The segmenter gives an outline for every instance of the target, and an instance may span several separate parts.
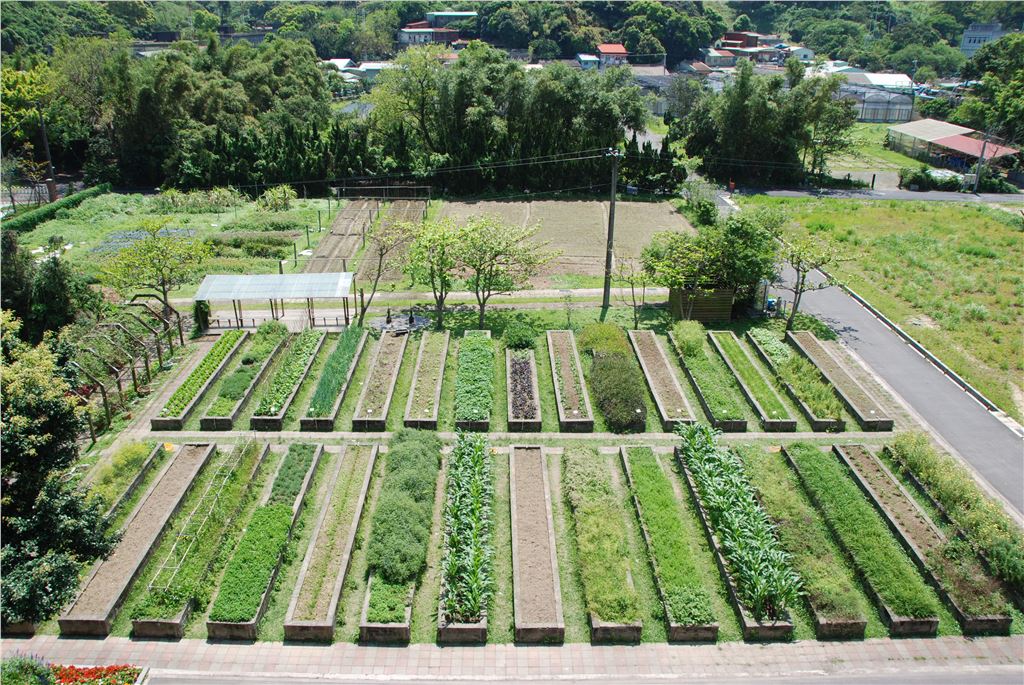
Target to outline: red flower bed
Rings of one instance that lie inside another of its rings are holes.
[[[51,667],[58,685],[132,685],[142,670],[138,667],[127,665],[118,665],[95,667],[84,667],[53,665]]]

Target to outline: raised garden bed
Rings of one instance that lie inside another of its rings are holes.
[[[408,341],[408,335],[395,335],[388,333],[383,333],[376,350],[354,414],[352,429],[356,431],[382,431],[386,429],[386,422],[402,360]]]
[[[729,389],[723,386],[717,388],[715,398],[709,394],[710,390],[702,386],[697,376],[705,376],[705,383],[712,381],[716,384],[720,382],[724,374],[714,367],[711,359],[703,348],[690,355],[685,354],[680,341],[671,330],[668,336],[680,359],[682,367],[694,391],[703,410],[709,419],[712,426],[724,432],[745,432],[747,428],[747,420],[740,418],[740,407],[729,394]]]
[[[368,620],[374,576],[371,574],[368,580],[365,596],[361,612],[359,628],[359,641],[365,643],[394,644],[408,644],[411,639],[411,624],[412,604],[415,586],[409,585],[404,606],[404,620],[393,622],[372,622]]]
[[[682,525],[683,512],[670,483],[649,448],[620,448],[619,455],[641,531],[666,623],[668,640],[672,642],[715,642],[720,628],[714,617],[710,595],[701,583]],[[639,468],[638,478],[634,476],[633,459]]]
[[[485,436],[478,433],[460,433],[449,456],[444,513],[444,533],[441,587],[438,611],[437,638],[438,644],[475,643],[486,642],[488,609],[494,592],[493,563],[493,536],[494,502],[492,456]]]
[[[512,446],[510,456],[510,496],[514,605],[514,635],[516,642],[537,643],[562,643],[565,631],[549,483],[544,455],[540,447]]]
[[[365,346],[369,333],[355,328],[349,328],[344,331],[331,355],[315,390],[305,417],[300,418],[300,431],[325,432],[333,431],[341,406],[350,387],[351,380]],[[351,336],[359,335],[353,351]]]
[[[813,445],[795,444],[782,449],[782,453],[832,532],[837,543],[851,561],[855,570],[863,580],[864,589],[878,607],[883,621],[889,629],[892,636],[933,636],[937,634],[939,604],[878,513],[851,480],[846,469],[833,455],[824,453]]]
[[[744,639],[752,641],[784,640],[792,637],[794,628],[787,608],[799,595],[799,579],[791,569],[789,555],[783,551],[774,534],[769,519],[753,497],[753,488],[745,476],[739,459],[719,446],[707,426],[697,425],[683,435],[683,448],[675,448],[675,456],[739,621]],[[728,549],[723,546],[723,539],[733,541]],[[716,508],[709,511],[708,502]],[[754,603],[760,601],[760,612]]]
[[[748,330],[746,337],[756,354],[773,374],[790,399],[794,402],[811,425],[811,430],[815,432],[841,432],[845,430],[845,421],[839,417],[825,418],[818,415],[792,385],[784,379],[777,361],[772,357],[758,339]],[[774,339],[775,343],[782,346],[779,350],[784,350],[786,354],[793,354],[792,349],[780,340]],[[815,374],[821,375],[815,368]],[[820,383],[825,383],[823,378]]]
[[[495,356],[494,347],[490,330],[466,330],[459,348],[455,386],[455,424],[457,429],[469,431],[488,432],[490,425],[490,414],[493,404],[493,368]]]
[[[860,385],[835,359],[821,344],[812,331],[787,331],[786,338],[800,353],[818,368],[834,389],[838,397],[854,416],[863,429],[869,431],[889,431],[893,430],[894,420],[886,416],[879,404],[868,395]]]
[[[251,488],[270,451],[269,444],[244,443],[220,467],[178,531],[173,545],[163,552],[163,564],[151,581],[146,600],[133,608],[132,636],[139,638],[183,639],[186,624],[197,605],[197,592],[202,585],[202,578],[211,572],[223,545],[229,542],[228,536],[251,493]]]
[[[772,387],[768,378],[763,375],[732,331],[708,331],[708,339],[711,345],[720,356],[735,377],[741,391],[748,402],[754,409],[765,431],[792,432],[796,430],[796,421],[792,419],[781,399]]]
[[[200,429],[204,431],[230,431],[257,387],[265,378],[278,354],[287,345],[288,333],[284,326],[274,322],[262,325],[253,338],[249,349],[243,354],[238,366],[226,377],[218,396],[207,410],[207,414],[200,419]]]
[[[156,445],[151,451],[128,486],[114,501],[108,508],[104,515],[103,519],[105,524],[109,525],[126,501],[129,501],[136,491],[141,485],[161,453],[166,449],[163,443]]]
[[[105,637],[110,633],[111,625],[128,593],[155,547],[171,518],[181,505],[196,476],[216,449],[214,444],[186,444],[181,447],[145,495],[125,524],[123,537],[110,556],[98,563],[86,579],[78,596],[68,611],[58,621],[62,635],[96,636]]]
[[[693,412],[679,382],[657,337],[651,330],[629,330],[628,336],[637,356],[647,383],[654,398],[663,430],[671,433],[678,423],[693,423]]]
[[[254,414],[250,419],[250,429],[260,431],[282,431],[285,416],[316,358],[326,338],[326,332],[320,332],[310,329],[300,334],[294,341],[271,379],[269,386]]]
[[[757,489],[758,501],[774,523],[780,543],[791,556],[794,569],[800,574],[808,610],[818,639],[864,639],[868,614],[873,610],[858,590],[856,577],[848,569],[841,551],[833,541],[830,532],[812,505],[806,500],[796,476],[779,453],[751,445],[737,449],[750,479]]]
[[[590,627],[592,643],[639,642],[642,634],[639,601],[633,582],[625,515],[620,505],[621,499],[613,484],[607,460],[590,447],[566,447],[562,457],[562,485],[570,516],[571,533],[577,544],[578,573],[584,590],[584,601]]]
[[[266,611],[287,543],[302,510],[306,496],[323,453],[323,445],[316,446],[307,464],[304,452],[309,446],[294,443],[283,460],[265,501],[255,512],[228,565],[206,624],[208,639],[256,640],[259,623]],[[301,483],[296,482],[299,473],[303,473]],[[299,465],[306,466],[304,473]]]
[[[186,378],[167,401],[159,416],[151,419],[151,431],[165,430],[177,431],[183,429],[186,420],[209,388],[219,377],[248,337],[248,331],[231,330],[224,333],[210,349],[202,361]]]
[[[443,379],[449,343],[450,333],[446,330],[444,333],[426,332],[422,336],[416,363],[413,382],[406,405],[404,423],[405,427],[436,430]]]
[[[593,413],[573,332],[569,330],[549,330],[546,335],[559,420],[559,429],[563,432],[593,432],[594,428]]]
[[[333,639],[339,603],[372,475],[375,464],[378,448],[374,446],[347,446],[339,457],[327,488],[329,498],[321,510],[313,532],[310,545],[303,562],[284,622],[284,639],[329,642]]]
[[[513,432],[539,432],[543,429],[540,410],[539,389],[534,349],[518,350],[506,349],[506,389],[508,413],[508,431]]]
[[[891,531],[924,576],[951,610],[967,635],[990,633],[1009,634],[1011,617],[1005,613],[1005,601],[1000,594],[998,582],[987,574],[964,541],[950,541],[931,521],[928,516],[884,464],[861,445],[835,446],[833,451],[849,470],[855,481],[882,516]]]

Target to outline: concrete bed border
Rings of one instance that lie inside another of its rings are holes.
[[[290,335],[285,335],[274,348],[262,364],[258,373],[254,376],[249,385],[228,416],[205,416],[200,418],[200,430],[207,431],[232,431],[235,422],[247,404],[254,396],[256,387],[265,377],[281,350],[285,348],[291,337]]]
[[[736,380],[744,397],[754,409],[765,431],[790,432],[796,432],[796,420],[791,418],[781,419],[775,419],[769,418],[766,412],[719,343],[715,338],[715,334],[730,335],[736,343],[756,374],[760,374],[770,392],[774,393],[781,405],[781,399],[772,387],[769,379],[765,378],[753,359],[742,345],[739,339],[733,331],[708,331],[707,335],[709,343],[723,361]]]
[[[315,347],[311,353],[297,381],[277,414],[268,416],[253,415],[250,419],[250,430],[259,431],[279,431],[283,429],[284,418],[291,406],[299,390],[306,381],[310,370],[317,358],[326,340],[327,332],[323,330]]]
[[[672,432],[678,423],[689,424],[694,423],[695,419],[693,410],[671,365],[660,341],[652,331],[646,330],[628,330],[627,334],[632,347],[641,367],[647,385],[656,405],[663,430],[667,432]],[[652,337],[668,373],[670,381],[675,387],[682,399],[686,416],[678,419],[672,419],[663,399],[658,394],[655,389],[653,373],[650,369],[643,355],[640,351],[639,344],[635,339],[647,333]]]
[[[333,431],[341,406],[348,391],[356,368],[360,361],[369,332],[364,330],[353,356],[351,363],[342,386],[329,414],[324,417],[317,417],[305,416],[300,419],[300,431],[307,432],[329,432]]]
[[[179,415],[171,417],[165,417],[157,416],[150,419],[150,430],[155,431],[163,430],[172,431],[182,431],[188,417],[200,402],[208,390],[219,378],[241,348],[244,343],[250,339],[249,331],[244,331],[216,368],[185,407]],[[187,380],[202,364],[205,359],[206,354],[199,363],[182,381]],[[173,393],[167,398],[167,402],[173,397]],[[211,347],[207,354],[213,349]]]
[[[398,378],[408,343],[409,333],[401,334],[402,339],[397,362],[394,367],[389,383],[388,390],[380,417],[374,417],[360,416],[360,410],[370,386],[371,375],[376,369],[385,336],[392,333],[383,332],[374,352],[364,385],[354,410],[352,422],[352,430],[358,432],[385,431],[387,418],[396,388]]]
[[[689,368],[684,357],[679,353],[673,333],[669,331],[668,336],[676,352],[677,358],[697,397],[698,401],[713,427],[725,432],[740,433],[747,431],[747,419],[716,419],[697,380]]]
[[[429,430],[437,430],[440,401],[450,341],[450,331],[443,331],[444,340],[440,360],[440,371],[434,391],[434,406],[432,414],[426,417],[415,417],[411,415],[417,382],[420,380],[420,370],[426,347],[427,335],[441,335],[436,332],[425,332],[421,337],[412,383],[406,405],[403,423],[405,427]]]
[[[548,353],[559,421],[559,431],[565,433],[585,433],[594,431],[594,414],[586,384],[574,334],[572,330],[547,330],[546,335]],[[570,379],[561,379],[555,359],[554,346],[552,340],[552,333],[563,333],[568,335],[572,349],[573,358],[576,368],[576,374],[579,384],[582,403],[587,415],[584,419],[567,417],[562,397],[560,380],[572,380]]]

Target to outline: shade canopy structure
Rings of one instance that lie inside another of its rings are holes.
[[[972,129],[932,119],[924,119],[889,127],[889,132],[930,142],[947,137],[972,133]]]
[[[238,301],[276,299],[343,299],[349,296],[354,275],[348,272],[337,273],[266,274],[250,275],[206,275],[193,299],[202,301]]]
[[[974,158],[980,158],[984,153],[984,160],[989,160],[1011,155],[1017,154],[1020,150],[991,142],[987,142],[963,135],[953,135],[931,141],[934,144]]]

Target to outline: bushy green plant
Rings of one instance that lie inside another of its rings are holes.
[[[210,349],[202,361],[176,390],[168,400],[161,412],[160,416],[179,416],[194,399],[238,341],[244,334],[242,330],[233,329],[223,333],[217,341]]]
[[[275,372],[267,390],[264,394],[254,414],[256,416],[274,416],[283,411],[287,400],[302,379],[304,370],[324,334],[314,329],[308,329],[297,336],[289,348],[282,362]]]
[[[306,414],[311,417],[324,417],[332,409],[350,369],[354,361],[356,350],[363,333],[362,329],[354,325],[345,329],[341,334],[334,349],[328,359],[319,379]]]
[[[457,421],[483,421],[489,418],[493,401],[494,343],[490,338],[482,336],[472,336],[461,339],[459,347],[455,389],[455,417]]]
[[[710,596],[697,569],[692,548],[688,544],[689,536],[683,525],[684,512],[668,479],[650,448],[630,448],[627,454],[635,495],[640,504],[643,520],[649,535],[651,546],[650,552],[655,562],[660,584],[663,589],[670,621],[682,625],[702,625],[714,622],[715,618]]]
[[[0,680],[5,685],[51,685],[56,682],[50,667],[36,658],[24,656],[13,656],[0,661]]]
[[[758,505],[753,488],[737,455],[718,445],[718,432],[704,424],[681,425],[676,429],[682,438],[681,451],[683,460],[693,477],[698,493],[718,539],[743,603],[756,618],[780,619],[785,617],[787,609],[797,601],[801,592],[801,579],[793,570],[790,556],[782,547],[775,535],[774,527],[763,509]]]
[[[409,587],[407,583],[391,584],[379,578],[375,578],[372,585],[370,601],[367,609],[367,621],[373,623],[399,623],[405,620],[405,609],[409,594]]]
[[[305,230],[307,224],[299,214],[294,212],[284,212],[276,214],[269,214],[255,213],[244,216],[227,223],[221,228],[225,231],[274,232],[301,232]]]
[[[951,519],[967,533],[970,542],[988,558],[997,576],[1009,584],[1018,593],[1024,592],[1024,542],[1019,529],[998,504],[983,492],[969,472],[952,456],[938,452],[931,444],[926,435],[919,433],[900,433],[890,445],[890,452],[898,464],[915,475],[928,491],[947,511]]]
[[[166,190],[150,199],[152,212],[165,214],[176,213],[190,213],[199,214],[220,212],[226,209],[244,204],[245,198],[233,188],[219,187],[206,190],[194,190],[183,192],[173,188]]]
[[[257,613],[264,593],[268,588],[274,569],[277,565],[286,545],[292,522],[292,509],[290,505],[276,504],[258,508],[254,513],[242,538],[227,568],[209,616],[211,621],[244,622],[254,619]]]
[[[288,334],[287,328],[281,322],[271,321],[262,324],[247,347],[243,352],[238,365],[222,382],[216,399],[207,411],[207,416],[226,416],[243,397],[264,362]]]
[[[629,623],[639,619],[639,602],[637,594],[629,582],[630,562],[625,524],[620,499],[612,487],[607,461],[590,447],[566,447],[562,459],[564,492],[571,512],[578,553],[579,566],[587,609],[606,622]]]
[[[596,403],[603,415],[608,429],[615,433],[643,431],[646,425],[647,411],[645,400],[646,386],[635,360],[618,353],[597,353],[593,361],[590,371],[591,386]]]
[[[442,599],[446,617],[453,622],[475,622],[480,620],[489,607],[494,590],[493,563],[493,490],[492,457],[484,434],[460,432],[450,456],[444,509],[445,545],[442,567],[444,593]]]
[[[617,353],[627,355],[632,353],[631,347],[620,326],[610,323],[594,323],[584,327],[577,337],[577,343],[580,349],[589,354],[606,353]]]
[[[282,184],[269,189],[257,198],[256,205],[258,210],[270,212],[280,212],[290,209],[291,203],[297,199],[297,193],[290,185]]]
[[[678,352],[685,358],[693,356],[697,356],[704,353],[704,344],[706,331],[704,327],[700,322],[691,320],[677,322],[673,327],[672,332]]]
[[[120,447],[115,451],[108,464],[101,469],[94,478],[90,486],[91,495],[102,500],[106,506],[110,506],[121,492],[125,490],[128,484],[136,475],[142,467],[146,459],[153,449],[153,442],[130,442]]]
[[[798,354],[769,329],[761,328],[751,328],[750,334],[772,362],[776,374],[780,381],[788,384],[816,417],[823,419],[839,419],[842,415],[842,406],[834,391],[814,365]]]
[[[503,332],[503,337],[506,347],[513,349],[529,349],[534,347],[538,331],[530,322],[520,318],[515,318],[508,322]]]
[[[75,207],[87,199],[96,197],[109,192],[111,188],[110,184],[104,183],[65,197],[30,211],[19,214],[12,218],[0,223],[0,230],[9,230],[18,233],[25,233],[31,231],[38,225],[57,217],[58,213]]]
[[[924,582],[879,515],[867,500],[835,457],[808,443],[794,443],[785,448],[798,468],[805,487],[819,506],[820,510],[847,550],[859,571],[885,604],[898,615],[916,618],[936,617],[940,607],[934,594]]]
[[[289,446],[288,452],[275,478],[268,502],[269,505],[281,504],[292,507],[299,493],[316,451],[316,447],[312,444],[294,443]]]
[[[673,337],[677,350],[699,389],[715,420],[738,420],[745,417],[737,396],[740,391],[735,379],[721,360],[710,357],[705,348],[705,328],[697,321],[680,321],[673,329]]]

